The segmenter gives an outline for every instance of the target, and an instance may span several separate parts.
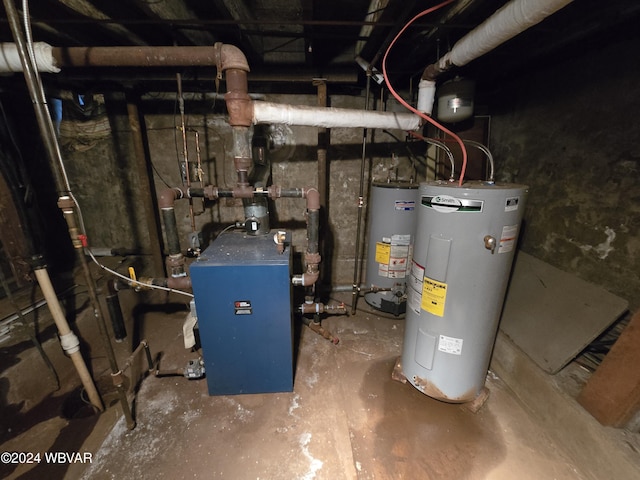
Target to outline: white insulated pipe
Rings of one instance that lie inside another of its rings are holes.
[[[60,69],[56,66],[54,58],[52,54],[53,47],[45,42],[35,42],[33,46],[37,69],[39,72],[55,73],[59,73]],[[0,72],[22,72],[23,68],[20,59],[16,43],[0,43]]]
[[[253,101],[253,124],[279,124],[333,128],[360,128],[415,130],[419,128],[422,120],[416,115],[408,113],[385,112],[325,107],[304,106],[280,104],[258,101]]]
[[[60,305],[46,268],[34,268],[35,275],[46,301],[51,314],[57,326],[60,342],[65,353],[69,355],[77,371],[90,402],[97,410],[102,411],[104,408],[100,397],[80,351],[79,340],[70,327]]]
[[[451,50],[438,60],[437,65],[439,70],[443,71],[453,65],[462,66],[483,55],[532,26],[537,24],[574,0],[513,0],[499,9],[490,17],[456,43]]]

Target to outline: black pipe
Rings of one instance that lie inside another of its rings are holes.
[[[161,211],[166,233],[168,250],[170,255],[176,255],[181,253],[179,235],[178,233],[177,222],[174,208],[162,208]]]
[[[307,210],[308,219],[307,236],[308,236],[307,243],[307,252],[315,254],[319,252],[319,226],[320,210]]]
[[[115,341],[120,342],[125,339],[127,335],[126,328],[118,295],[118,291],[116,285],[117,280],[111,280],[107,282],[108,289],[108,293],[105,298],[113,330]]]

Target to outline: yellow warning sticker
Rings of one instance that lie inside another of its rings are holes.
[[[376,242],[375,261],[379,263],[388,265],[390,260],[391,246],[390,244],[381,242]]]
[[[421,308],[426,311],[434,315],[442,317],[444,316],[447,288],[447,284],[425,277],[423,281],[422,296]]]

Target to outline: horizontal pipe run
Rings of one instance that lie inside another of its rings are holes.
[[[421,119],[416,115],[409,113],[404,113],[373,111],[327,107],[304,106],[279,104],[269,102],[255,101],[253,105],[253,124],[279,124],[333,128],[361,128],[384,129],[417,130],[421,125]]]
[[[52,47],[52,53],[56,66],[63,67],[151,67],[174,66],[178,67],[197,66],[215,66],[220,58],[220,54],[211,46],[126,46],[124,47]],[[225,60],[228,55],[224,55]]]
[[[150,285],[157,286],[174,290],[190,290],[192,286],[191,282],[191,278],[188,276],[181,276],[177,277],[153,278],[140,277],[140,283]],[[133,282],[133,286],[136,286],[136,282]]]

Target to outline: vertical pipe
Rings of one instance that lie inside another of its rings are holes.
[[[362,220],[364,204],[364,187],[366,156],[367,128],[363,128],[363,135],[361,165],[358,210],[357,227],[354,264],[354,273],[352,289],[352,314],[356,313],[359,286],[360,284],[360,279],[361,261],[360,263],[361,250]],[[370,72],[368,72],[366,86],[365,111],[369,110],[369,102],[371,78]]]
[[[182,86],[182,78],[180,73],[177,73],[176,76],[178,95],[180,118],[181,121],[180,126],[183,148],[183,170],[182,174],[187,191],[191,187],[190,168],[188,158],[188,148],[186,130],[186,123],[184,103],[184,98]],[[192,231],[195,232],[196,230],[195,218],[193,206],[193,201],[189,196],[189,213]]]
[[[136,102],[129,96],[127,96],[127,108],[129,123],[131,129],[137,169],[138,179],[142,192],[151,192],[154,190],[148,167],[148,159],[145,146],[141,116]],[[152,255],[154,267],[154,271],[161,273],[161,275],[166,275],[163,258],[161,236],[161,228],[157,220],[152,195],[143,195],[143,204],[149,235],[150,247]]]
[[[116,286],[117,280],[111,280],[107,282],[108,293],[105,297],[105,299],[111,320],[115,340],[119,342],[126,338],[127,334],[121,307]]]
[[[318,130],[318,146],[317,150],[318,172],[318,179],[317,183],[320,200],[321,220],[323,228],[327,228],[328,208],[329,199],[328,184],[328,170],[327,151],[329,142],[330,130],[321,126]],[[320,79],[314,82],[317,88],[317,99],[319,107],[327,107],[327,85],[325,79]],[[326,278],[330,269],[324,267],[321,272],[320,285],[324,283],[330,283],[330,278]],[[323,258],[326,258],[324,244],[319,245],[319,252]]]
[[[78,261],[81,265],[85,279],[87,280],[87,290],[94,313],[105,352],[108,359],[113,376],[120,372],[114,350],[110,340],[105,320],[105,316],[98,298],[96,285],[90,270],[84,251],[80,233],[76,221],[75,203],[68,197],[60,197],[59,206],[67,223],[70,236],[77,254]],[[123,412],[129,429],[133,429],[135,424],[124,388],[123,384],[119,382],[116,386]]]
[[[71,329],[61,308],[59,302],[52,285],[50,279],[47,269],[43,266],[34,270],[36,278],[41,289],[57,328],[60,340],[64,350],[70,357],[77,371],[91,404],[98,410],[103,412],[104,408],[102,402],[80,351],[78,338]]]

